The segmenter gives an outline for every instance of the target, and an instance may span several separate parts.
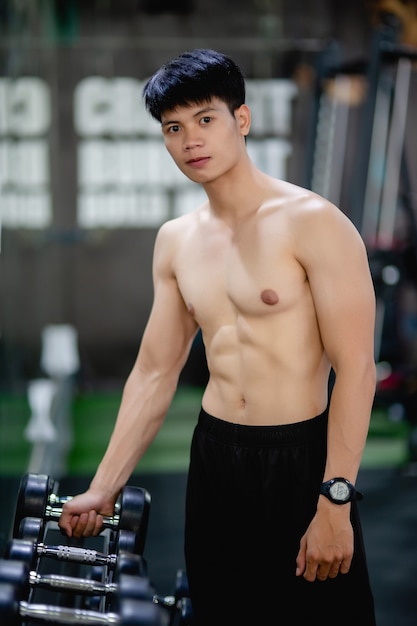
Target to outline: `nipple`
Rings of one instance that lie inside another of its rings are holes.
[[[272,305],[277,304],[279,299],[277,294],[274,290],[270,289],[266,289],[261,292],[261,299],[265,304]]]
[[[192,304],[190,303],[187,304],[187,309],[190,315],[194,317],[195,315],[195,310]]]

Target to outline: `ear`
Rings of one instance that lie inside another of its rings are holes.
[[[249,132],[250,128],[251,120],[251,113],[249,108],[246,104],[242,104],[239,108],[235,110],[235,117],[238,122],[241,134],[247,136]]]

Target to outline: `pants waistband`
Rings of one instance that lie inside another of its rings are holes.
[[[229,422],[213,416],[209,414],[201,407],[198,422],[198,428],[212,438],[217,438],[224,443],[232,443],[236,445],[254,446],[265,445],[272,445],[270,446],[296,444],[310,441],[327,427],[327,421],[328,411],[327,409],[321,414],[313,418],[303,421],[293,423],[278,425],[245,425]]]

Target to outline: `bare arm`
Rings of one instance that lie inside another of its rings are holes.
[[[197,327],[193,318],[189,315],[178,289],[172,266],[173,245],[172,236],[168,236],[171,227],[165,225],[158,234],[155,246],[153,267],[154,299],[152,310],[142,340],[136,361],[126,382],[115,426],[106,451],[87,492],[73,499],[64,505],[59,525],[70,536],[85,536],[100,533],[102,518],[96,514],[111,515],[119,492],[128,480],[136,465],[159,431],[176,390],[179,375],[186,361]]]
[[[367,437],[375,389],[374,337],[375,297],[365,247],[358,233],[349,220],[333,206],[325,202],[317,207],[317,216],[310,215],[303,226],[302,239],[306,252],[301,261],[306,269],[315,304],[321,335],[325,351],[336,375],[329,408],[327,461],[323,481],[340,475],[355,483]],[[345,573],[349,570],[353,553],[353,533],[350,522],[350,504],[337,506],[320,495],[316,515],[303,539],[298,561],[298,574],[303,574],[307,580],[322,579],[335,576],[339,571]]]

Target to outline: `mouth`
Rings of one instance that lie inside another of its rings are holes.
[[[193,158],[188,160],[186,163],[188,165],[195,168],[203,167],[210,159],[210,157],[199,157],[197,158]]]

